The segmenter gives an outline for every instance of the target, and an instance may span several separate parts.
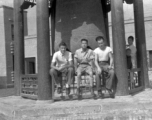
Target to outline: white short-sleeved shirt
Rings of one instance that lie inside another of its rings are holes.
[[[134,68],[136,68],[136,63],[137,65],[136,60],[136,54],[137,50],[135,46],[133,45],[128,46],[126,47],[129,48],[131,51],[131,59],[133,67]]]
[[[135,56],[136,55],[136,51],[137,51],[135,46],[134,45],[131,45],[127,47],[131,50],[131,56]]]
[[[100,48],[96,48],[94,51],[95,54],[97,55],[99,63],[101,61],[108,61],[109,59],[109,53],[112,53],[112,49],[110,47],[106,46],[105,50],[101,50]]]
[[[72,53],[67,51],[66,50],[65,54],[63,54],[59,51],[55,52],[53,56],[52,63],[55,62],[57,67],[59,67],[69,64],[70,61],[72,61]]]

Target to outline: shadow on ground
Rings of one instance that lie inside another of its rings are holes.
[[[15,95],[15,89],[13,88],[8,88],[4,89],[0,89],[0,97],[4,97],[11,96]],[[0,118],[0,120],[1,120],[1,119]]]

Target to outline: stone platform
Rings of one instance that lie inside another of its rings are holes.
[[[0,120],[152,120],[152,89],[148,89],[144,91],[132,96],[126,96],[116,97],[115,99],[109,98],[93,100],[94,99],[85,99],[80,101],[76,100],[70,101],[60,101],[56,102],[46,101],[40,101],[25,99],[18,96],[13,96],[0,98]]]

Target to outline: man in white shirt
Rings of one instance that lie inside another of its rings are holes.
[[[67,48],[66,49],[66,44],[63,42],[62,41],[59,45],[59,51],[58,51],[54,53],[52,61],[51,66],[50,74],[53,80],[57,86],[58,88],[58,93],[61,93],[61,86],[62,74],[65,74],[67,76],[66,91],[67,95],[71,94],[70,93],[70,85],[74,75],[73,64],[72,57],[72,53],[66,50]]]
[[[128,44],[130,45],[127,45],[127,50],[129,48],[131,51],[131,56],[132,68],[136,68],[137,67],[136,60],[136,54],[137,50],[135,46],[133,45],[134,39],[134,37],[133,36],[129,36],[128,39]]]
[[[102,97],[101,81],[101,76],[103,71],[104,72],[107,74],[106,79],[106,86],[105,86],[108,91],[110,95],[110,96],[114,97],[113,95],[112,88],[114,77],[113,63],[113,59],[112,50],[110,47],[106,46],[104,38],[102,36],[98,36],[96,39],[97,42],[99,47],[94,50],[95,56],[95,64],[97,69],[96,72],[96,78],[97,86],[98,96],[101,97]],[[110,65],[109,62],[109,58],[110,60]]]

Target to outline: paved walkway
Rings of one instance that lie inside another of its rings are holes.
[[[114,99],[110,98],[100,99],[95,100],[91,99],[85,99],[80,101],[76,100],[72,101],[62,101],[51,103],[51,101],[38,101],[26,99],[23,98],[18,96],[12,96],[6,97],[6,95],[13,95],[14,93],[14,89],[10,89],[5,92],[5,90],[1,90],[0,93],[0,105],[0,120],[152,120],[152,89],[148,89],[137,94],[133,96],[124,96],[118,97],[118,96]],[[150,71],[149,74],[150,82],[152,86],[152,71]]]
[[[133,96],[126,96],[116,97],[115,99],[109,98],[93,100],[94,99],[87,99],[79,101],[78,100],[70,101],[63,101],[51,103],[50,101],[38,101],[26,99],[20,97],[14,96],[0,98],[0,120],[152,120],[152,89],[148,89],[144,91],[137,94]]]

